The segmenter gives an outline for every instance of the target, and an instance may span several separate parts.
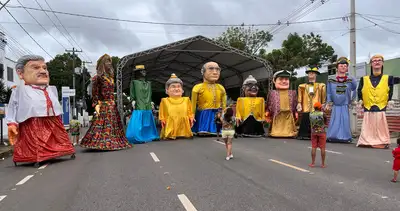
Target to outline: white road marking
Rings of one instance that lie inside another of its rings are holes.
[[[160,161],[154,152],[150,152],[151,157],[152,157],[155,162],[160,162]]]
[[[339,184],[343,184],[345,182],[338,182]]]
[[[0,201],[1,201],[8,196],[6,195],[1,195],[0,197]]]
[[[304,172],[311,172],[309,171],[308,170],[297,167],[290,164],[289,164],[279,161],[273,159],[269,159],[269,161],[282,165],[298,170]]]
[[[181,194],[179,194],[178,197],[181,202],[187,211],[197,211],[197,210],[186,196],[187,195]]]
[[[21,185],[25,183],[31,178],[35,175],[29,175],[27,176],[16,184],[17,185]]]
[[[44,165],[38,168],[39,169],[43,169],[47,167],[49,165],[47,164]]]
[[[219,144],[226,145],[224,144],[226,143],[222,142],[216,140],[212,140],[215,142]]]
[[[344,153],[334,151],[326,150],[324,151],[335,154],[342,154]],[[310,149],[312,149],[312,147],[307,147]],[[318,150],[320,150],[319,147]]]

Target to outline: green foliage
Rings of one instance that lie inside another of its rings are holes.
[[[214,38],[215,41],[228,45],[246,52],[254,55],[258,54],[267,47],[269,42],[271,41],[273,36],[267,31],[261,30],[251,27],[245,28],[243,23],[241,27],[230,27],[218,37]]]
[[[288,35],[287,39],[283,41],[281,49],[275,49],[271,52],[267,54],[261,54],[262,57],[269,61],[272,65],[275,71],[284,69],[293,72],[297,68],[305,66],[314,66],[321,67],[322,63],[329,62],[336,59],[338,55],[334,55],[334,51],[333,47],[322,41],[322,37],[313,33],[305,34],[301,36],[296,33],[292,33]]]
[[[48,69],[50,76],[50,84],[56,86],[59,93],[59,96],[61,100],[61,86],[67,86],[71,88],[73,87],[73,76],[74,72],[73,67],[73,60],[74,56],[69,53],[63,53],[65,54],[60,54],[56,56],[53,60],[51,60],[47,63]],[[82,74],[75,74],[75,80],[76,98],[77,100],[82,98],[82,93],[83,83],[85,83],[85,87],[84,91],[86,91],[87,84],[83,80]],[[82,62],[80,58],[75,54],[75,67],[81,67]],[[85,81],[90,80],[90,74],[87,72],[85,72]]]
[[[0,80],[0,103],[4,103],[6,104],[8,103],[11,96],[12,90],[11,88],[7,87],[3,80]]]

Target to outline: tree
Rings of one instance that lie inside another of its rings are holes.
[[[72,88],[73,84],[73,76],[74,72],[73,67],[73,59],[75,56],[75,67],[81,67],[82,62],[80,58],[75,54],[75,55],[68,53],[63,53],[65,54],[60,54],[56,56],[53,60],[51,60],[47,63],[48,69],[50,76],[50,84],[56,86],[59,93],[59,97],[61,97],[61,86],[67,86]],[[83,94],[82,89],[83,78],[81,74],[75,74],[75,79],[76,99],[81,99]],[[85,78],[88,79],[90,78],[90,74],[86,72]],[[85,93],[87,84],[85,84]]]
[[[313,33],[307,35],[305,34],[301,36],[296,33],[292,33],[288,35],[287,39],[283,41],[281,49],[276,49],[271,52],[267,54],[265,53],[260,55],[270,62],[274,70],[279,70],[284,69],[293,72],[294,69],[306,66],[314,66],[321,67],[322,64],[329,62],[337,57],[334,53],[333,47],[322,41],[322,37]]]
[[[240,27],[230,27],[218,37],[214,38],[215,41],[225,44],[254,55],[259,55],[260,51],[266,48],[273,37],[268,31],[261,30],[251,27],[245,28],[243,23]]]

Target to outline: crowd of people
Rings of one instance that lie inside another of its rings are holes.
[[[72,144],[61,120],[62,109],[59,101],[56,87],[49,85],[49,74],[43,57],[34,55],[23,56],[17,62],[16,71],[25,84],[14,88],[8,106],[6,117],[8,127],[10,142],[14,144],[13,162],[33,162],[37,164],[42,161],[66,155],[76,158],[74,145],[78,144],[84,148],[103,150],[119,150],[131,148],[135,144],[145,143],[160,139],[191,138],[195,135],[220,135],[226,144],[226,160],[232,159],[232,141],[235,136],[260,137],[266,134],[265,126],[268,122],[268,135],[272,137],[306,139],[311,139],[312,146],[310,167],[315,167],[316,149],[321,148],[321,167],[325,167],[325,149],[326,141],[335,142],[352,142],[349,109],[354,106],[362,107],[364,111],[362,130],[356,146],[366,146],[376,148],[390,148],[390,139],[388,125],[385,114],[386,109],[393,108],[393,85],[400,83],[400,78],[387,75],[383,72],[384,56],[376,55],[371,58],[371,75],[362,77],[358,85],[355,78],[348,74],[349,59],[342,57],[337,60],[337,74],[329,76],[327,83],[318,83],[316,79],[320,73],[317,67],[311,67],[306,71],[309,81],[298,86],[298,90],[289,90],[291,72],[284,70],[274,72],[273,79],[275,89],[268,93],[267,99],[258,96],[258,81],[250,74],[243,82],[240,96],[236,102],[235,111],[227,102],[227,95],[224,87],[219,82],[221,69],[216,62],[206,62],[200,70],[204,81],[194,86],[190,97],[184,97],[183,81],[174,74],[166,81],[165,90],[168,97],[163,98],[159,106],[158,119],[161,123],[161,133],[157,130],[153,110],[151,82],[146,78],[146,68],[142,65],[134,66],[134,78],[130,84],[130,97],[134,109],[125,132],[114,98],[115,83],[111,57],[106,54],[99,58],[96,68],[97,72],[91,79],[93,106],[96,112],[87,132],[79,143],[79,122],[74,122],[70,131],[75,138]],[[397,161],[393,164],[395,175],[392,181],[395,182],[400,165],[400,149],[397,148],[392,152]],[[327,113],[330,113],[330,120],[327,122]],[[296,122],[300,122],[300,128],[296,127]]]

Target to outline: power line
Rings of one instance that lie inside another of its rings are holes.
[[[57,27],[55,23],[50,17],[47,13],[47,12],[44,11],[44,13],[49,19],[53,24],[53,25],[60,33],[67,41],[68,42],[71,44],[72,47],[73,45],[71,42],[61,30]],[[43,8],[40,3],[36,0],[35,1],[42,10],[43,10]]]
[[[16,48],[17,46],[19,50],[20,49],[23,54],[34,54],[28,49],[27,49],[18,42],[11,34],[7,29],[0,24],[0,28],[4,31],[7,37],[8,39],[9,37],[9,41],[12,41],[16,46]],[[12,22],[15,24],[18,24],[14,22]],[[11,44],[10,42],[8,43]]]
[[[369,22],[382,29],[386,31],[390,32],[394,34],[400,34],[400,32],[392,30],[386,27],[382,26],[379,24],[367,18],[360,14],[359,15],[360,17]]]
[[[51,7],[47,1],[48,0],[44,0],[47,6],[48,6],[51,11],[55,16],[61,25],[67,33],[71,39],[77,46],[79,48],[82,50],[82,49],[79,45],[71,35],[67,29],[65,28],[61,21],[56,14],[56,13]],[[84,51],[85,55],[89,58],[90,61],[90,59],[86,54]],[[41,10],[45,12],[45,10],[39,9]]]
[[[41,26],[41,28],[47,32],[55,41],[65,49],[65,46],[62,44],[52,35],[51,34],[36,18],[26,9],[24,10],[36,21],[39,26]],[[21,2],[18,0],[16,1],[22,6],[23,6]]]
[[[279,23],[273,23],[251,24],[204,24],[184,23],[160,22],[144,21],[140,21],[124,19],[114,18],[99,16],[81,14],[65,12],[50,10],[29,7],[15,6],[7,6],[5,7],[14,8],[25,8],[29,10],[43,11],[72,16],[82,17],[95,19],[104,20],[135,23],[146,24],[159,25],[182,26],[188,26],[211,27],[215,27],[248,26],[269,26],[282,25]],[[296,24],[303,24],[310,23],[323,22],[341,19],[344,17],[342,16],[340,17],[334,17],[314,20],[304,21],[290,22],[286,23],[287,25]]]
[[[39,43],[34,39],[24,27],[21,24],[20,25],[18,21],[7,8],[6,6],[5,8],[6,10],[10,15],[18,24],[31,39],[44,51],[47,55],[53,59],[54,59]]]

